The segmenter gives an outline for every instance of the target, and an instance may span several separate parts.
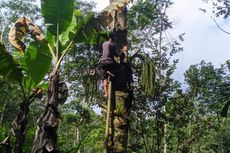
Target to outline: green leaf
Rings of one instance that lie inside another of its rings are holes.
[[[46,39],[47,39],[52,49],[54,48],[55,44],[55,38],[48,30],[46,34]]]
[[[52,34],[56,36],[57,32],[58,30],[60,34],[66,30],[69,26],[72,20],[73,13],[74,7],[74,0],[42,0],[41,3],[42,15],[45,19],[45,23],[50,26],[48,26],[48,31]]]
[[[27,49],[23,58],[21,62],[21,66],[25,75],[23,76],[25,76],[23,81],[25,89],[29,92],[30,92],[30,90],[36,87],[43,79],[45,75],[46,75],[50,68],[52,58],[49,52],[47,44],[42,44],[36,41],[37,42],[32,42]]]
[[[22,69],[18,66],[20,66],[18,61],[15,60],[10,54],[11,53],[8,53],[5,47],[1,42],[0,45],[0,75],[1,75],[11,81],[16,82],[16,81],[20,83],[21,81],[22,83],[22,76],[23,78]]]
[[[75,15],[73,15],[71,24],[70,25],[67,30],[62,33],[59,40],[60,40],[62,46],[65,48],[75,36],[76,29],[77,23]]]
[[[75,11],[74,15],[73,16],[72,21],[70,25],[66,31],[62,33],[59,40],[60,40],[62,46],[61,47],[62,52],[74,39],[75,44],[76,43],[95,44],[106,41],[107,33],[103,32],[101,32],[102,30],[102,26],[98,20],[95,17],[94,13],[92,13],[88,14],[85,18],[79,11]]]
[[[102,27],[102,26],[98,19],[96,18],[95,17],[94,13],[90,13],[90,14],[78,23],[75,35],[75,40],[77,43],[81,43],[83,42],[87,44],[97,44],[99,40],[101,40],[103,38],[104,34],[101,35]]]

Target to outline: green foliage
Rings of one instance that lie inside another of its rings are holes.
[[[84,102],[72,101],[64,106],[63,123],[60,128],[61,132],[59,134],[59,145],[60,143],[62,149],[60,150],[63,152],[76,152],[79,150],[84,150],[87,152],[102,152],[103,148],[103,124],[102,122],[103,118],[99,115],[96,114],[86,106],[84,106]],[[69,139],[69,137],[71,137],[74,139]]]
[[[43,0],[41,1],[42,15],[45,20],[45,22],[48,26],[48,31],[55,36],[57,36],[57,34],[60,34],[66,30],[69,26],[72,20],[74,5],[74,0],[67,0],[69,1],[61,0],[57,0],[59,1],[53,0]]]
[[[21,66],[24,74],[24,78],[23,82],[24,84],[24,88],[28,91],[30,91],[28,93],[38,85],[47,73],[50,68],[51,60],[52,58],[48,50],[49,50],[47,44],[43,44],[38,42],[32,42],[28,48],[26,50],[25,54],[21,60]]]
[[[4,43],[3,45],[1,41],[0,44],[0,75],[1,75],[6,78],[7,78],[11,81],[15,82],[15,81],[20,83],[22,80],[23,75],[22,73],[22,69],[20,67],[19,62],[12,57],[13,56],[9,54],[6,49],[4,45]]]
[[[142,81],[141,83],[144,87],[144,92],[145,92],[147,96],[152,96],[154,94],[155,74],[156,76],[155,71],[155,70],[154,66],[152,62],[148,62],[144,61],[142,65],[141,81]]]
[[[10,82],[9,80],[0,77],[0,85],[1,83],[0,90],[0,97],[1,101],[0,106],[1,110],[0,117],[0,126],[2,126],[9,127],[11,122],[14,118],[15,116],[11,114],[16,114],[18,110],[17,110],[19,102],[23,99],[22,97],[22,93],[20,89],[19,85],[14,82]]]
[[[95,14],[93,13],[89,13],[83,20],[79,22],[76,30],[76,34],[75,41],[78,43],[85,42],[87,44],[98,44],[106,40],[104,39],[102,39],[104,38],[99,36],[101,36],[100,33],[97,33],[101,30],[101,26],[98,20],[98,19],[95,18]]]
[[[189,92],[196,97],[196,100],[201,101],[206,104],[207,104],[210,109],[215,111],[220,113],[222,106],[223,108],[223,104],[227,104],[229,100],[229,95],[228,91],[230,86],[229,83],[229,71],[227,67],[227,61],[224,65],[223,63],[220,68],[215,68],[213,64],[211,63],[207,63],[201,60],[200,64],[190,66],[190,68],[186,71],[185,76],[185,81],[188,83],[189,87]]]
[[[73,40],[75,36],[75,32],[76,32],[75,30],[77,25],[76,16],[77,18],[79,14],[78,13],[78,12],[81,13],[78,11],[75,11],[74,15],[73,15],[71,23],[67,29],[61,34],[60,41],[61,44],[65,49],[67,46],[71,41],[72,40]]]
[[[94,13],[89,13],[86,15],[84,15],[81,13],[82,12],[78,10],[74,13],[72,21],[70,25],[66,31],[62,33],[60,40],[61,43],[64,48],[66,48],[68,44],[69,45],[71,41],[74,41],[76,43],[95,44],[98,44],[104,41],[105,41],[104,34],[100,32],[102,29],[100,24],[96,18]]]
[[[129,28],[130,30],[134,30],[138,27],[141,27],[139,28],[143,29],[149,26],[153,20],[156,20],[157,18],[156,6],[157,6],[156,2],[152,0],[145,0],[147,1],[142,0],[138,0],[135,4],[131,9],[129,12],[129,17],[128,19],[130,23],[129,24]]]

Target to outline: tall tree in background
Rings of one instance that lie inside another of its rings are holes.
[[[132,123],[131,133],[139,137],[140,141],[134,141],[130,138],[132,149],[141,149],[135,147],[135,143],[141,143],[145,152],[168,152],[168,141],[171,131],[169,131],[168,122],[164,116],[167,116],[166,107],[170,97],[179,87],[179,83],[173,80],[172,75],[179,60],[173,60],[173,55],[183,50],[178,41],[178,40],[183,40],[183,35],[179,35],[178,39],[171,38],[168,31],[172,26],[167,14],[167,9],[171,6],[172,2],[170,1],[160,1],[148,0],[144,1],[140,0],[130,9],[128,18],[129,24],[130,37],[129,38],[132,43],[133,59],[132,64],[134,64],[134,74],[137,78],[137,82],[135,84],[134,96],[135,98],[133,106],[133,119],[137,121]],[[141,126],[143,125],[149,125],[147,126]]]
[[[211,3],[213,7],[212,8],[212,13],[214,16],[220,18],[218,17],[223,17],[224,20],[229,20],[230,14],[230,1],[222,0],[201,0],[206,3]],[[230,100],[228,100],[228,102],[226,104],[223,108],[222,112],[222,116],[228,116],[226,115],[228,110],[228,109],[230,105]],[[219,25],[215,19],[215,18],[213,19],[217,27],[223,32],[227,34],[230,34],[230,32],[225,29],[224,29]]]

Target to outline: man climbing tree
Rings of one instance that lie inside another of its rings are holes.
[[[108,100],[106,112],[107,116],[106,121],[105,148],[105,153],[127,153],[128,129],[128,117],[130,113],[131,104],[132,98],[132,93],[130,87],[131,80],[132,76],[130,64],[128,63],[127,52],[128,47],[127,46],[127,25],[126,27],[127,19],[127,10],[126,5],[130,2],[129,0],[121,2],[119,1],[110,0],[110,5],[117,9],[109,12],[108,13],[112,20],[108,25],[111,32],[115,32],[117,35],[116,46],[120,51],[120,69],[114,72],[114,76],[112,80],[112,86],[109,92],[111,96],[108,96]],[[119,2],[123,5],[118,5]]]
[[[109,40],[103,43],[103,53],[101,58],[100,59],[100,63],[102,70],[103,77],[104,93],[105,97],[109,96],[108,95],[108,75],[107,71],[112,72],[117,69],[119,69],[120,65],[114,60],[114,57],[118,57],[119,56],[117,52],[116,41],[117,37],[116,33],[112,32],[109,35]]]

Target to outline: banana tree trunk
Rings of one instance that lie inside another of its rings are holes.
[[[12,126],[11,130],[12,134],[16,139],[15,145],[13,147],[10,143],[10,139],[11,137],[9,136],[2,142],[0,144],[4,146],[7,151],[7,152],[18,153],[23,153],[23,146],[25,141],[25,137],[27,126],[28,121],[29,107],[32,102],[36,97],[33,93],[29,98],[30,99],[25,100],[21,103],[20,104],[20,110],[17,116],[13,121],[11,124]]]
[[[59,124],[59,115],[58,106],[59,102],[58,93],[60,84],[59,81],[59,76],[58,72],[54,72],[56,73],[51,73],[53,74],[50,79],[50,82],[48,90],[48,100],[46,106],[45,111],[38,120],[37,123],[37,129],[33,146],[31,153],[45,153],[49,152],[56,153],[58,152],[57,141],[57,132]]]
[[[30,102],[26,101],[23,101],[20,105],[20,112],[16,119],[12,122],[12,124],[16,139],[16,145],[13,152],[16,153],[22,153],[23,151],[23,146],[25,139],[25,135],[27,126],[28,118],[29,108]]]

